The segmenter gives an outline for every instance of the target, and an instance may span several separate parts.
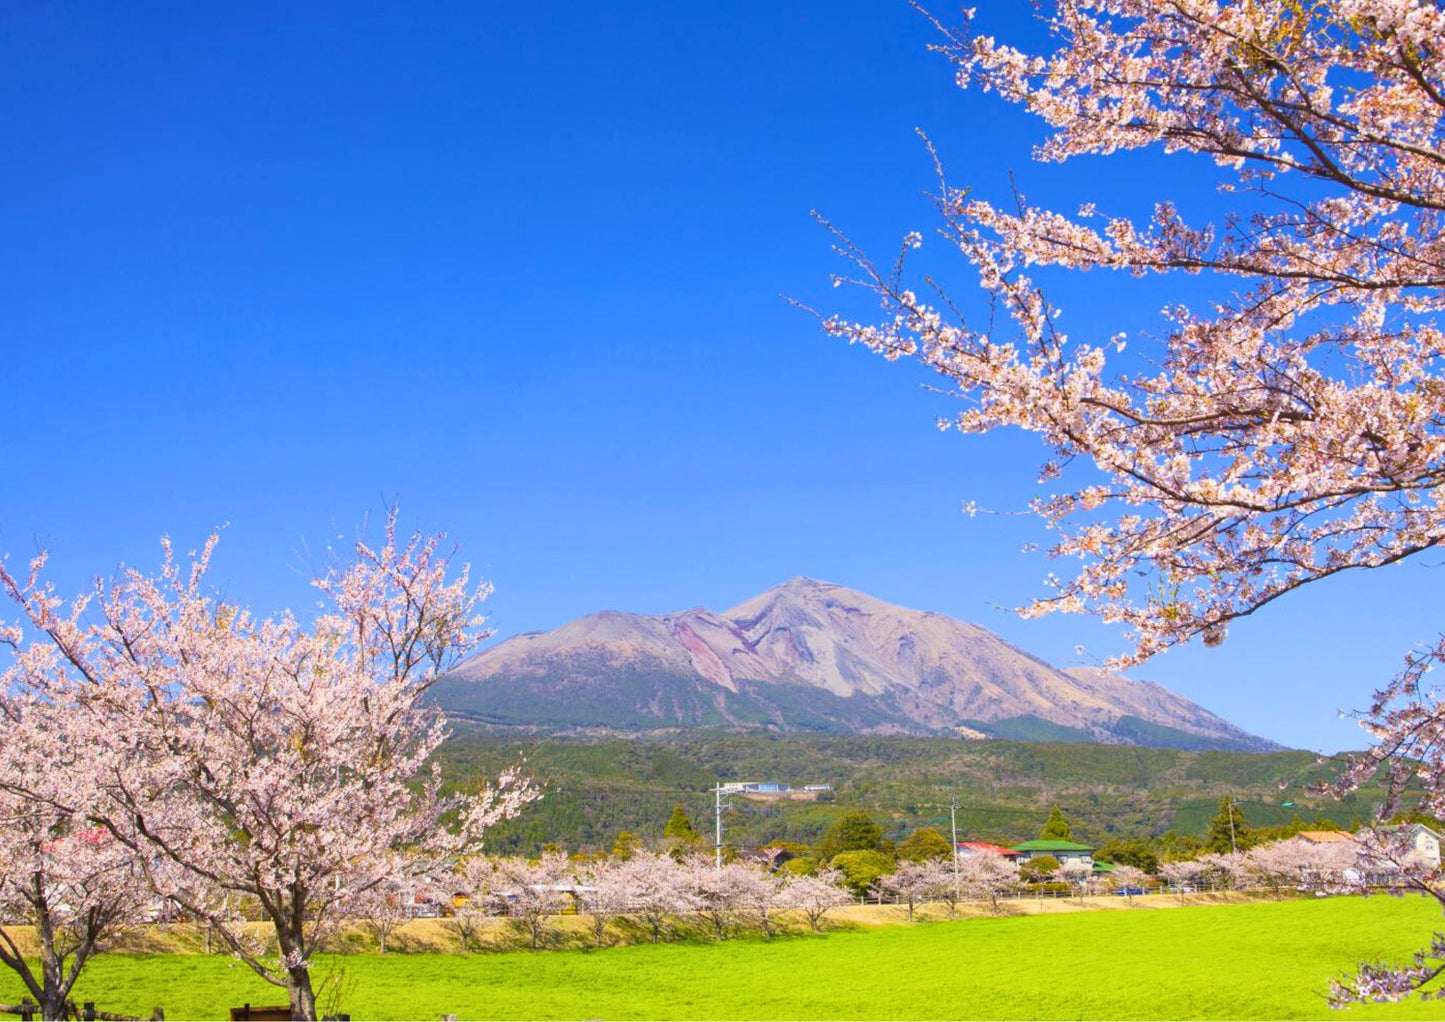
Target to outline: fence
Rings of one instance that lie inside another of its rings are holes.
[[[96,1009],[94,1002],[83,1002],[78,1009],[74,1001],[66,1001],[66,1018],[78,1020],[109,1022],[148,1022],[139,1016],[135,1016],[101,1011]],[[33,1022],[41,1013],[40,1006],[26,997],[18,1005],[0,1004],[0,1014],[18,1015],[22,1022]],[[161,1007],[157,1006],[150,1017],[150,1022],[164,1022],[164,1013]]]

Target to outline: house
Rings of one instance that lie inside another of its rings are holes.
[[[1325,831],[1307,830],[1297,833],[1297,837],[1312,844],[1322,845],[1327,844],[1354,844],[1358,841],[1354,836],[1346,832],[1336,831]]]
[[[791,792],[791,788],[789,784],[777,782],[764,782],[750,781],[748,782],[735,782],[722,785],[720,790],[724,794],[750,794],[761,793],[774,794]]]
[[[961,841],[955,845],[957,854],[962,857],[968,857],[981,854],[995,854],[1012,859],[1017,854],[1013,849],[985,842]]]
[[[1379,837],[1393,847],[1399,842],[1409,848],[1404,857],[1410,864],[1432,868],[1438,868],[1441,864],[1441,836],[1430,828],[1418,823],[1389,826],[1380,826],[1372,829]]]
[[[1053,856],[1062,866],[1070,862],[1079,862],[1092,867],[1094,847],[1069,841],[1040,839],[1025,842],[1015,846],[1012,850],[1020,864],[1041,856]]]

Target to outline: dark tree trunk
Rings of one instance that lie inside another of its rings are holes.
[[[308,967],[300,966],[287,969],[287,987],[290,1003],[292,1019],[302,1022],[314,1022],[317,1018],[316,1004]]]

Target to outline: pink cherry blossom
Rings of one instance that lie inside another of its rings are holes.
[[[454,575],[436,537],[398,538],[394,512],[378,547],[358,542],[354,564],[337,567],[316,583],[331,605],[308,625],[288,614],[264,619],[210,594],[204,585],[216,539],[182,562],[164,542],[164,563],[156,576],[129,569],[67,605],[41,580],[42,556],[22,582],[0,566],[0,584],[24,611],[36,641],[11,643],[17,656],[0,685],[64,707],[67,727],[87,750],[94,797],[81,804],[56,793],[53,805],[69,814],[85,814],[133,849],[153,888],[211,925],[231,951],[267,980],[287,989],[295,1018],[316,1017],[308,962],[349,901],[386,882],[406,883],[480,849],[487,827],[518,812],[537,793],[514,768],[477,793],[445,793],[431,756],[446,735],[444,717],[421,698],[439,671],[478,639],[483,588],[469,588],[465,567]],[[265,955],[236,923],[224,894],[253,900],[273,929],[279,955]]]
[[[858,266],[852,280],[875,294],[884,311],[879,323],[828,318],[826,329],[892,359],[914,358],[946,379],[965,407],[946,424],[971,434],[1011,426],[1038,434],[1050,452],[1032,508],[1058,536],[1050,552],[1069,568],[1024,613],[1091,613],[1124,626],[1133,648],[1112,662],[1124,666],[1191,639],[1217,645],[1232,622],[1303,586],[1356,569],[1388,566],[1445,543],[1445,335],[1438,322],[1445,298],[1445,9],[1431,0],[1353,0],[1305,6],[1291,0],[1055,0],[1042,14],[1054,47],[1028,53],[975,29],[971,12],[961,30],[934,21],[958,83],[1024,106],[1049,129],[1034,155],[1045,163],[1143,148],[1214,165],[1217,188],[1233,208],[1217,223],[1193,223],[1175,199],[1161,193],[1146,218],[1109,215],[1083,195],[1073,214],[1033,204],[1020,194],[1007,207],[942,182],[937,199],[945,241],[964,257],[997,317],[974,320],[948,295],[932,300],[907,282],[904,262],[882,271],[838,233],[838,248]],[[1413,653],[1400,677],[1380,691],[1364,723],[1377,742],[1340,783],[1345,791],[1381,769],[1397,792],[1423,787],[1426,811],[1445,808],[1445,713],[1421,680],[1445,655],[1444,643]],[[1190,277],[1190,301],[1169,300],[1141,344],[1123,334],[1071,337],[1043,283],[1062,271],[1112,272],[1137,277]],[[1360,996],[1397,996],[1420,978],[1373,970]]]

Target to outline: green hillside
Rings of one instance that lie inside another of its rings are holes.
[[[1346,805],[1306,791],[1338,768],[1308,752],[1246,753],[1050,742],[970,741],[952,738],[795,736],[690,731],[636,738],[565,739],[465,731],[455,736],[442,751],[443,766],[453,783],[469,785],[524,756],[531,775],[546,788],[546,798],[493,832],[493,849],[528,851],[554,841],[571,850],[609,848],[620,830],[655,839],[676,803],[683,804],[700,830],[711,831],[714,783],[747,780],[833,785],[833,792],[819,801],[760,801],[734,796],[725,817],[728,842],[751,847],[773,840],[812,842],[842,813],[859,808],[870,810],[895,838],[923,825],[946,826],[949,800],[958,798],[960,837],[1005,842],[1035,836],[1051,804],[1061,804],[1080,839],[1101,843],[1111,838],[1203,833],[1221,795],[1235,795],[1252,825],[1286,824],[1297,812],[1303,819],[1330,818],[1345,826],[1366,815],[1378,799],[1366,790]]]

